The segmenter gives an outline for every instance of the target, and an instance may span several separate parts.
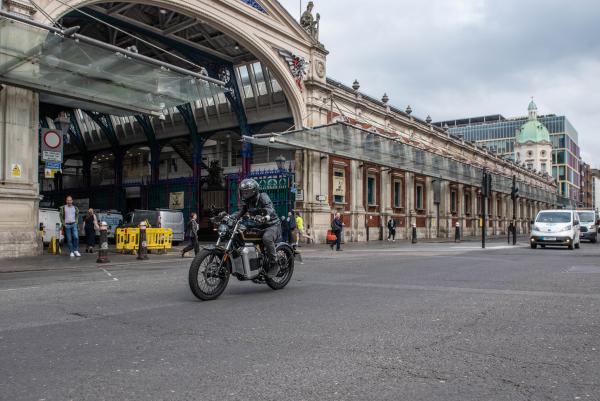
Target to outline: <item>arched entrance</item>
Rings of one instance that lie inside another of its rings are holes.
[[[307,115],[305,101],[302,93],[290,72],[285,60],[278,54],[277,41],[284,47],[289,43],[289,32],[285,33],[277,31],[273,20],[269,20],[266,15],[248,6],[245,2],[240,1],[236,7],[229,4],[203,0],[154,0],[141,3],[131,2],[107,2],[83,0],[48,0],[39,2],[53,20],[57,20],[75,14],[77,10],[96,11],[103,5],[110,5],[104,18],[93,13],[98,19],[116,21],[110,18],[120,18],[135,7],[155,8],[165,23],[173,13],[190,18],[189,23],[212,28],[225,37],[232,39],[235,47],[245,49],[268,68],[281,86],[286,97],[296,127],[302,127]],[[177,33],[189,28],[183,20],[180,25],[170,25],[166,31],[153,32],[182,43],[177,37]],[[294,52],[301,52],[309,59],[310,43],[299,35],[291,41],[298,47]],[[210,53],[216,39],[212,38],[201,45]],[[268,4],[280,14],[287,14],[278,3]],[[37,12],[34,18],[47,23],[44,16]],[[186,44],[194,45],[194,38],[186,39]],[[168,60],[174,64],[182,61]],[[189,64],[184,63],[186,68],[191,69]],[[91,36],[91,32],[83,32]]]

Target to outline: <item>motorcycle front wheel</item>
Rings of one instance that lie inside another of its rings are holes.
[[[211,300],[215,299],[221,295],[227,286],[230,274],[229,264],[229,260],[222,262],[224,253],[207,250],[202,250],[194,259],[191,264],[189,272],[189,285],[192,292],[195,296],[201,300]]]
[[[279,246],[276,250],[277,258],[277,262],[279,265],[279,272],[276,277],[270,278],[266,277],[266,283],[271,289],[276,290],[283,289],[289,282],[293,274],[294,266],[294,254],[291,248],[284,246]]]

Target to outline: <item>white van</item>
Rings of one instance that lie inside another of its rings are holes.
[[[107,211],[101,211],[96,213],[97,219],[99,224],[103,221],[108,224],[108,239],[113,240],[115,237],[116,228],[123,224],[123,216],[120,212],[112,210]],[[99,235],[99,232],[96,233]]]
[[[557,245],[566,246],[571,249],[580,247],[580,223],[578,213],[574,210],[544,210],[539,212],[535,219],[530,237],[530,245],[533,250],[539,245],[544,248],[547,245]]]
[[[59,212],[57,209],[45,208],[40,208],[38,216],[39,216],[39,223],[43,225],[44,231],[43,240],[44,244],[48,244],[53,236],[56,236],[57,228],[58,224],[59,240],[62,244],[64,237],[60,229],[61,224]]]
[[[145,210],[137,209],[132,212],[128,213],[126,217],[124,226],[129,227],[137,227],[141,221],[147,221],[151,227],[171,228],[173,233],[173,242],[176,243],[183,241],[185,233],[186,223],[182,212],[177,210],[164,209],[154,210]]]

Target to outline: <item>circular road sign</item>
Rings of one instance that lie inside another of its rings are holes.
[[[44,134],[43,139],[45,145],[52,149],[57,148],[61,145],[61,141],[62,141],[60,134],[55,131],[48,131]]]

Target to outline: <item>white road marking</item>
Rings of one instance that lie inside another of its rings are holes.
[[[105,269],[103,268],[100,269],[103,270],[108,276],[112,278],[113,281],[118,281],[118,279],[117,278],[112,276],[112,274]]]
[[[23,289],[30,289],[41,288],[38,286],[31,286],[27,287],[14,288],[6,289],[0,289],[0,291],[15,291]]]

